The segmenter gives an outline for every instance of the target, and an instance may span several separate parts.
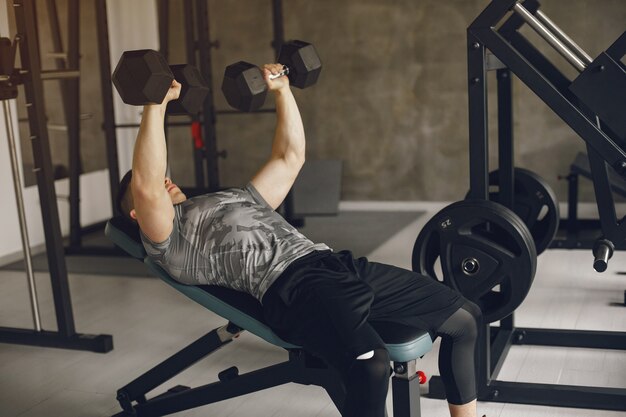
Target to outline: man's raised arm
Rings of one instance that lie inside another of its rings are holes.
[[[269,160],[253,178],[252,183],[264,199],[275,209],[280,205],[291,188],[305,160],[305,134],[300,114],[294,97],[289,87],[289,82],[286,76],[280,77],[273,80],[269,80],[270,74],[278,74],[282,69],[282,65],[278,64],[264,65],[263,71],[269,90],[275,92],[277,121],[271,156]]]
[[[163,102],[164,103],[144,106],[141,124],[134,149],[132,169],[133,173],[131,183],[135,216],[143,233],[151,240],[155,242],[163,242],[172,232],[174,212],[173,205],[164,184],[167,165],[167,153],[164,129],[164,120],[167,103],[179,97],[181,85],[174,80]]]

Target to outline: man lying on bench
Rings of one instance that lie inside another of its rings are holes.
[[[118,207],[121,213],[140,227],[142,240],[148,256],[180,283],[192,285],[217,285],[249,293],[261,302],[266,322],[279,337],[302,348],[320,358],[339,372],[346,387],[346,396],[342,413],[344,417],[384,417],[390,372],[389,357],[383,341],[370,324],[377,321],[394,322],[427,330],[433,338],[442,336],[439,365],[452,417],[476,417],[476,398],[474,352],[481,314],[479,308],[451,289],[430,278],[393,266],[370,262],[364,258],[354,259],[349,251],[335,252],[324,244],[311,242],[274,211],[281,204],[294,182],[305,160],[305,136],[300,114],[286,76],[270,80],[270,74],[279,74],[283,65],[269,64],[262,68],[266,83],[276,98],[277,123],[271,157],[246,186],[187,199],[178,187],[165,175],[167,156],[164,128],[164,115],[168,102],[179,97],[181,85],[174,80],[163,103],[145,106],[133,156],[133,168],[121,180]]]

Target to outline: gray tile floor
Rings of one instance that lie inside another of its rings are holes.
[[[111,415],[119,411],[114,396],[118,388],[163,359],[225,321],[156,280],[114,276],[71,275],[70,279],[77,330],[82,333],[105,333],[114,335],[115,350],[107,354],[101,354],[0,344],[0,417],[99,417]],[[595,274],[591,268],[591,255],[586,251],[563,251],[551,250],[540,257],[537,276],[530,294],[515,316],[518,326],[626,331],[626,308],[610,305],[622,301],[626,278],[616,272],[626,271],[626,256],[617,252],[606,274]],[[500,375],[503,380],[619,387],[626,388],[626,352],[620,351],[525,346],[512,348]],[[242,417],[255,416],[340,416],[324,392],[320,388],[291,384],[178,414],[182,416]],[[200,385],[217,380],[217,372],[235,365],[243,372],[284,360],[284,352],[245,332],[239,339],[182,373],[168,384]],[[18,271],[1,271],[0,276],[0,326],[30,327],[25,275]],[[491,417],[602,417],[626,416],[626,413],[508,404],[480,403],[479,411]],[[370,259],[409,268],[411,250],[417,232],[428,216],[421,216],[370,253]],[[44,327],[51,330],[55,326],[47,274],[37,273]],[[445,401],[422,398],[422,416],[427,417],[447,416]],[[436,360],[438,344],[418,365],[429,375],[437,373]]]

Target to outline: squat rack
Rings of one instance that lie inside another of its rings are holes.
[[[78,39],[69,39],[67,44],[76,47],[73,58],[68,52],[67,68],[45,71],[41,67],[35,6],[35,0],[13,0],[13,6],[15,11],[17,34],[13,45],[9,45],[10,68],[0,78],[0,88],[8,127],[12,122],[7,100],[17,97],[17,85],[24,84],[30,135],[42,216],[49,270],[57,323],[57,331],[42,330],[38,315],[37,303],[29,251],[24,212],[18,168],[15,162],[13,168],[19,218],[30,286],[31,304],[35,326],[34,330],[18,328],[0,327],[0,342],[83,350],[105,353],[114,347],[111,335],[90,335],[77,333],[75,328],[57,204],[44,101],[43,81],[62,80],[73,83],[67,89],[74,96],[63,103],[65,107],[76,109],[78,71]],[[68,0],[68,35],[78,38],[78,0]],[[15,154],[15,143],[12,128],[9,127],[8,135],[11,154]],[[68,124],[68,131],[77,136],[78,111],[76,111],[74,124]],[[14,68],[15,49],[19,47],[22,68]],[[51,0],[47,4],[52,7],[51,19],[56,19],[56,7]],[[53,30],[58,29],[58,23],[51,22]],[[5,50],[6,42],[3,42],[3,59]]]
[[[489,199],[487,92],[487,71],[497,71],[498,126],[498,145],[500,201],[510,208],[514,208],[514,155],[513,150],[512,73],[518,77],[586,142],[604,238],[616,243],[626,241],[626,222],[617,219],[614,200],[609,180],[609,168],[622,177],[626,175],[626,121],[622,118],[626,108],[626,69],[620,59],[626,54],[626,31],[608,49],[593,60],[541,11],[537,0],[493,0],[467,29],[470,167],[470,198]],[[499,381],[497,377],[511,346],[520,344],[626,350],[626,332],[590,331],[551,329],[515,328],[513,314],[500,322],[500,327],[482,326],[477,349],[477,387],[479,400],[487,401],[615,410],[626,410],[626,389]],[[572,81],[566,76],[518,31],[525,23],[530,26],[581,73]],[[429,395],[435,398],[446,398],[441,377],[431,377]],[[497,25],[511,12],[502,25]]]

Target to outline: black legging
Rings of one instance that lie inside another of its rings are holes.
[[[389,363],[390,361],[388,353],[385,349],[375,349],[373,358],[362,360],[354,360],[352,365],[348,371],[344,376],[344,381],[346,388],[346,395],[343,409],[341,413],[343,417],[384,417],[387,392],[389,383],[390,369]]]
[[[437,333],[442,339],[439,354],[439,369],[444,385],[448,402],[452,404],[461,405],[476,399],[475,352],[476,343],[482,316],[480,309],[473,303],[467,302],[439,327]]]
[[[442,338],[439,356],[439,369],[445,388],[448,402],[457,405],[465,404],[476,399],[475,360],[475,347],[481,319],[481,311],[474,303],[466,302],[439,327],[436,334]],[[364,360],[355,360],[344,376],[347,393],[342,413],[343,417],[383,417],[389,381],[389,356],[385,349],[375,349],[373,358]]]

